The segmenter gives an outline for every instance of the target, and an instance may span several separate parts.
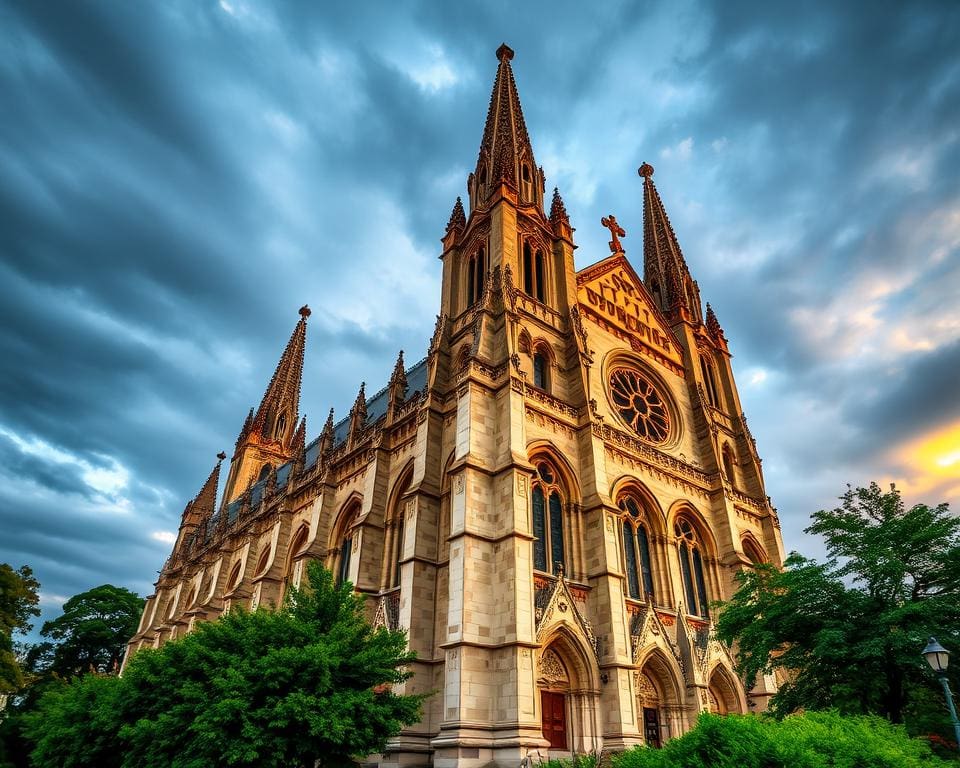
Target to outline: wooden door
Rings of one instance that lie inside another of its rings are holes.
[[[645,743],[649,746],[659,748],[661,745],[660,728],[657,708],[644,708],[643,710]]]
[[[551,749],[564,750],[568,748],[567,742],[566,723],[565,700],[564,694],[546,691],[542,691],[541,695],[543,736],[548,740]]]

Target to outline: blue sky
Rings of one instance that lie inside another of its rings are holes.
[[[897,481],[908,501],[960,503],[960,145],[960,5],[953,2],[743,3],[451,3],[256,3],[237,0],[131,3],[0,3],[0,90],[4,112],[0,136],[0,561],[32,565],[42,582],[45,616],[55,615],[66,596],[108,581],[148,594],[186,502],[199,488],[220,450],[230,451],[247,409],[257,403],[304,302],[312,306],[302,404],[314,436],[331,406],[344,416],[364,379],[372,392],[388,379],[398,348],[413,362],[425,353],[439,303],[439,237],[476,158],[501,41],[515,48],[514,68],[529,132],[549,187],[559,186],[576,232],[579,268],[605,256],[607,235],[599,218],[613,212],[627,231],[624,247],[635,265],[642,266],[640,162],[649,161],[689,265],[729,338],[740,389],[788,547],[817,555],[819,545],[801,533],[811,511],[831,506],[847,484]]]

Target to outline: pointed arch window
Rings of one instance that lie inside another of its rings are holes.
[[[534,480],[532,494],[534,548],[534,570],[556,574],[560,573],[565,567],[564,528],[563,511],[564,501],[562,492],[557,482],[557,474],[549,463],[542,461],[537,464],[537,474]]]
[[[533,382],[534,386],[545,391],[549,391],[549,358],[542,347],[537,347],[534,352],[533,359]]]
[[[269,476],[272,470],[272,465],[269,463],[265,463],[262,467],[258,476],[257,482],[261,482],[266,480]]]
[[[644,600],[651,603],[655,602],[655,592],[650,550],[650,540],[649,531],[639,504],[633,497],[626,497],[618,505],[624,514],[621,521],[624,550],[624,562],[627,579],[627,591],[630,598],[637,600]]]
[[[281,412],[277,417],[275,422],[273,438],[278,441],[283,441],[286,428],[286,412]]]
[[[704,384],[705,393],[708,401],[711,406],[718,408],[720,407],[720,403],[713,365],[704,355],[700,356],[701,371]]]
[[[539,248],[534,251],[528,240],[523,247],[523,266],[524,292],[542,302],[546,302],[546,271],[543,253]]]
[[[674,531],[677,539],[679,560],[684,589],[684,594],[687,605],[687,612],[692,615],[709,618],[709,602],[704,575],[703,558],[703,545],[693,525],[685,518],[680,518],[675,525]]]
[[[725,444],[722,450],[722,461],[726,477],[731,486],[736,487],[737,481],[735,470],[736,463],[734,457],[733,452],[729,445]]]
[[[481,247],[478,251],[469,258],[467,262],[467,306],[471,306],[482,298],[486,279],[487,268],[486,261],[485,250]]]
[[[523,194],[524,201],[532,201],[533,197],[532,190],[532,176],[530,166],[528,163],[524,162],[521,168],[521,174]]]
[[[354,543],[354,537],[358,535],[354,525],[360,510],[358,502],[354,502],[353,506],[345,512],[342,518],[344,522],[338,527],[340,531],[339,545],[336,550],[336,558],[333,570],[337,574],[336,582],[338,586],[350,581],[350,574],[351,560]]]

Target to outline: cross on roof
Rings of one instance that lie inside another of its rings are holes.
[[[612,239],[608,244],[612,253],[618,253],[622,252],[622,247],[619,238],[627,236],[625,230],[618,224],[615,216],[611,214],[601,219],[601,224],[610,230]]]

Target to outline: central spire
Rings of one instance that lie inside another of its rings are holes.
[[[492,193],[504,182],[519,194],[520,202],[542,204],[543,177],[536,164],[524,119],[511,64],[514,54],[513,50],[504,43],[496,51],[499,64],[492,92],[475,173],[470,180],[472,209],[484,205]]]

